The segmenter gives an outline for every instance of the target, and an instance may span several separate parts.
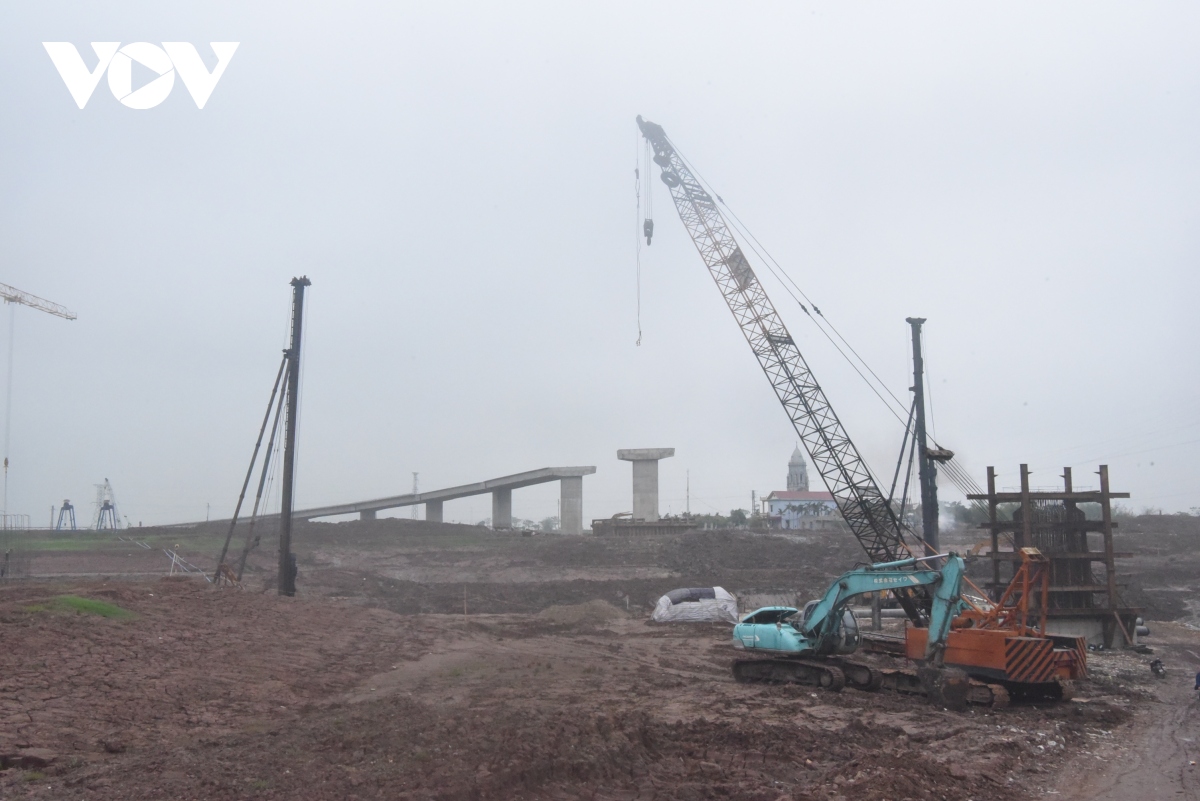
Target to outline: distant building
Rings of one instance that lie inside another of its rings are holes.
[[[808,492],[809,486],[806,465],[802,452],[797,445],[788,463],[788,470],[786,486],[787,491],[795,491]]]
[[[823,491],[810,491],[805,460],[798,445],[788,463],[787,490],[773,491],[763,498],[764,511],[774,526],[785,529],[822,529],[830,527],[839,519],[837,505],[831,493]]]

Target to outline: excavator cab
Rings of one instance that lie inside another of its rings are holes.
[[[861,637],[859,625],[857,619],[851,610],[847,606],[840,619],[834,625],[834,631],[831,640],[834,644],[831,653],[840,655],[853,654],[861,644]],[[819,600],[811,600],[804,606],[803,619],[804,623],[808,622],[813,609],[819,604]]]

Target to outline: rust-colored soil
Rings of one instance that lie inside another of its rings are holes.
[[[245,590],[215,590],[196,578],[17,580],[0,586],[0,797],[60,799],[654,799],[963,799],[1007,801],[1056,792],[1060,798],[1089,798],[1116,783],[1191,691],[1177,691],[1191,653],[1200,653],[1200,634],[1179,625],[1155,627],[1172,673],[1168,684],[1152,681],[1142,654],[1094,654],[1094,681],[1082,686],[1076,701],[1052,707],[949,712],[909,697],[734,683],[727,626],[658,626],[646,622],[649,601],[667,589],[718,580],[736,592],[808,596],[824,588],[833,569],[853,560],[822,543],[713,534],[639,543],[561,542],[554,538],[470,539],[439,547],[435,538],[383,541],[334,535],[332,526],[302,552],[300,597],[286,600],[260,590],[270,585],[269,559],[259,558]],[[1170,770],[1167,797],[1186,797],[1186,745],[1139,764],[1146,772]],[[59,611],[49,599],[66,594],[106,601],[136,614],[126,620]],[[1166,739],[1191,737],[1189,718],[1182,712]]]

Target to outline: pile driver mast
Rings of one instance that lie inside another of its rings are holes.
[[[900,521],[858,452],[730,230],[717,205],[669,140],[662,126],[637,118],[640,130],[653,149],[653,160],[661,169],[661,179],[669,189],[679,215],[721,293],[849,527],[872,562],[890,562],[923,555],[907,546]],[[921,618],[911,597],[897,596],[914,622]]]

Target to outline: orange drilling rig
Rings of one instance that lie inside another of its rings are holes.
[[[1073,682],[1087,677],[1087,651],[1085,638],[1046,634],[1049,586],[1049,559],[1036,548],[1020,548],[1021,565],[1000,599],[990,607],[973,605],[953,620],[942,657],[944,664],[961,668],[973,678],[1002,687],[1008,696],[1025,700],[1068,700],[1073,694]],[[905,634],[905,656],[918,661],[924,658],[928,629],[908,625]],[[992,705],[1002,705],[1009,699],[996,696]]]

